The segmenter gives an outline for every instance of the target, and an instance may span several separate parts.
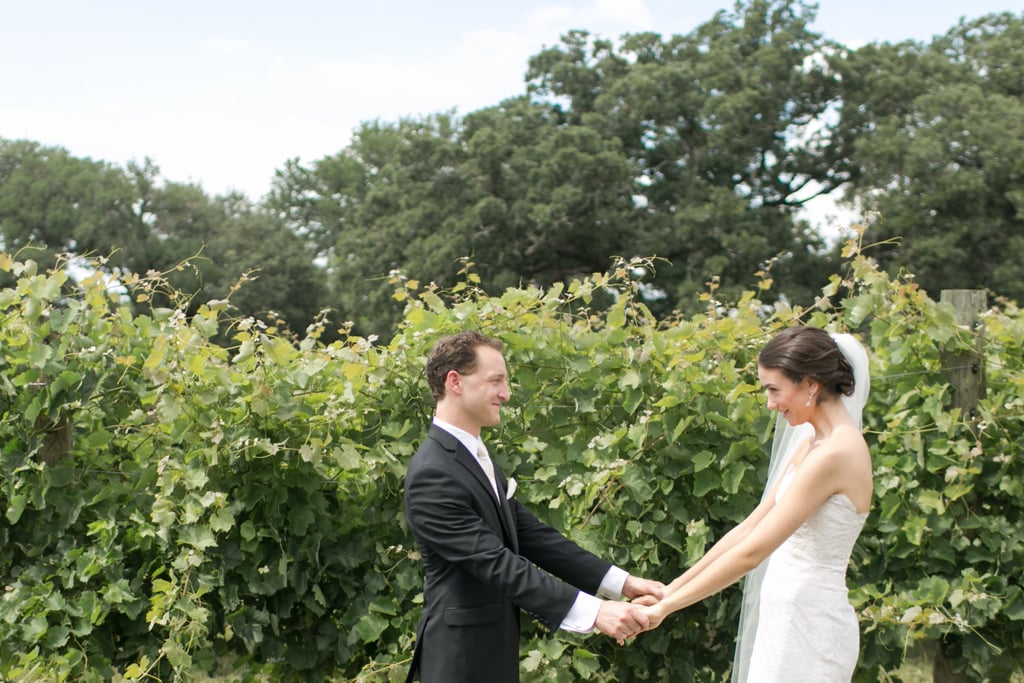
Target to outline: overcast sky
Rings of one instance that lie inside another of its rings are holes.
[[[501,2],[376,0],[266,1],[179,0],[169,3],[111,0],[83,1],[0,0],[0,138],[32,140],[66,148],[73,154],[120,164],[150,157],[169,181],[199,183],[210,195],[237,189],[258,200],[269,188],[274,171],[294,156],[308,162],[343,149],[360,122],[377,119],[385,121],[451,110],[464,114],[522,93],[528,58],[576,27],[610,39],[638,30],[683,35],[733,3],[720,0],[520,0]],[[813,29],[851,47],[874,41],[927,40],[952,28],[961,19],[1002,11],[1020,12],[1019,0],[861,0],[823,0]]]

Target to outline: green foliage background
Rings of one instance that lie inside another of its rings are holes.
[[[654,266],[648,259],[614,263],[609,272],[548,288],[512,288],[488,297],[468,264],[451,291],[395,276],[395,296],[406,305],[403,322],[385,346],[353,335],[322,345],[317,323],[298,341],[255,319],[232,319],[230,300],[213,300],[187,310],[158,276],[129,278],[117,288],[97,274],[75,283],[64,270],[37,272],[34,263],[0,255],[0,266],[16,283],[0,291],[0,547],[0,678],[19,680],[180,680],[230,672],[234,679],[404,681],[421,599],[421,570],[401,513],[404,465],[417,446],[433,409],[423,378],[424,357],[437,336],[472,326],[505,340],[514,391],[502,424],[487,435],[495,458],[519,483],[519,496],[553,526],[632,572],[668,581],[753,508],[764,479],[772,421],[756,385],[755,354],[774,331],[798,321],[857,333],[870,349],[874,381],[865,419],[876,470],[874,507],[851,564],[849,582],[863,631],[859,680],[870,681],[899,665],[907,648],[918,640],[939,640],[946,656],[973,679],[1003,680],[1024,656],[1022,419],[1024,415],[1024,319],[1014,304],[1002,301],[984,314],[988,392],[975,421],[952,409],[941,351],[974,348],[973,332],[956,326],[950,309],[931,300],[910,280],[889,280],[851,241],[843,274],[835,275],[811,309],[762,304],[771,278],[733,302],[718,301],[713,281],[701,297],[703,313],[658,322],[640,302],[638,275]],[[529,624],[521,641],[525,681],[722,680],[731,660],[739,591],[730,587],[621,649],[603,637],[544,632]]]

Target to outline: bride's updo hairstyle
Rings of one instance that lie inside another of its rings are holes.
[[[826,394],[834,397],[852,395],[854,388],[854,379],[852,367],[829,333],[816,327],[796,326],[784,330],[768,342],[758,355],[758,364],[761,368],[778,370],[796,384],[806,377],[818,383]]]

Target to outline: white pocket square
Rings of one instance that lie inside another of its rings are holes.
[[[517,484],[514,478],[509,478],[507,484],[508,482],[506,497],[506,499],[511,499],[513,496],[517,488]]]

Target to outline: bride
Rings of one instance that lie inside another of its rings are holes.
[[[758,376],[767,396],[767,407],[778,412],[768,483],[762,501],[746,519],[719,540],[703,558],[669,585],[661,602],[645,601],[651,629],[656,627],[670,614],[718,592],[746,575],[732,683],[787,681],[850,681],[857,661],[859,638],[858,620],[848,600],[845,574],[851,551],[866,519],[872,496],[872,472],[869,452],[861,431],[861,413],[869,391],[868,358],[862,346],[849,334],[832,335],[813,327],[792,327],[781,332],[764,347],[758,357]]]

